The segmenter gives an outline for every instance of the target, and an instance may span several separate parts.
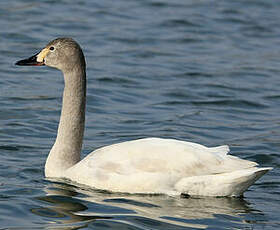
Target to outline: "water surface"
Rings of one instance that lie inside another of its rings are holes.
[[[279,63],[280,31],[280,2],[269,0],[243,1],[199,1],[133,0],[129,1],[51,0],[38,1],[32,0],[0,1],[0,202],[0,229],[216,229],[280,229],[279,209],[280,205],[279,155],[280,143],[279,121],[280,107],[280,67]],[[246,192],[244,198],[193,198],[113,194],[45,180],[43,170],[45,160],[55,138],[59,119],[63,84],[61,73],[53,69],[42,67],[14,67],[14,62],[36,53],[49,41],[60,36],[70,36],[77,40],[83,48],[87,60],[88,82],[87,118],[83,156],[98,147],[122,141],[151,136],[181,139],[212,146],[229,144],[233,155],[257,162],[263,166],[271,166],[275,169],[263,177]]]

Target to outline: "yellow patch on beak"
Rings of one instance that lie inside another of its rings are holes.
[[[44,60],[44,59],[48,53],[49,51],[49,49],[45,48],[43,49],[42,50],[37,56],[37,60],[36,58],[37,62],[43,62]]]

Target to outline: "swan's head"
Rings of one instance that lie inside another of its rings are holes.
[[[18,61],[15,65],[28,66],[40,66],[45,65],[59,69],[64,72],[73,71],[74,68],[81,68],[79,67],[85,68],[85,61],[83,53],[78,43],[71,38],[57,38],[47,44],[45,48],[43,48],[40,52],[33,56],[29,58]]]

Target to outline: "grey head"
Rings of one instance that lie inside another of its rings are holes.
[[[33,56],[27,59],[21,60],[16,63],[16,65],[20,65],[37,66],[45,65],[56,68],[60,70],[65,73],[74,71],[79,70],[79,71],[84,70],[86,65],[84,56],[81,48],[77,42],[71,38],[58,38],[53,40],[46,45],[40,52]]]

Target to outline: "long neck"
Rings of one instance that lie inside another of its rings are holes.
[[[64,89],[62,107],[60,120],[56,140],[49,154],[45,167],[45,173],[46,177],[61,177],[64,171],[75,164],[80,161],[80,154],[81,152],[83,139],[85,122],[85,113],[86,91],[86,75],[84,69],[76,69],[71,71],[64,73],[65,88]]]

